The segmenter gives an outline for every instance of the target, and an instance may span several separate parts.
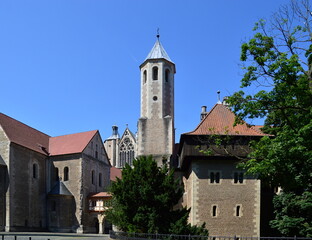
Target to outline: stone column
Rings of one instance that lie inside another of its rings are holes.
[[[105,222],[105,215],[103,212],[102,214],[98,214],[99,226],[99,234],[104,234],[104,228],[103,226]]]

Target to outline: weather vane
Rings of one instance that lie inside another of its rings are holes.
[[[157,35],[156,35],[159,40],[160,35],[159,32],[159,28],[157,28]]]

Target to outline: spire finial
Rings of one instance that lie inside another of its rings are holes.
[[[218,102],[216,103],[221,104],[220,97],[220,90],[217,91],[218,97]]]
[[[157,28],[157,35],[156,36],[159,41],[160,36],[159,32],[159,28]]]

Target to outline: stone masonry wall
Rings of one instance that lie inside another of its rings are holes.
[[[187,195],[192,190],[192,201],[188,201],[188,207],[192,207],[191,214],[191,224],[200,224],[206,221],[206,226],[211,236],[259,236],[260,202],[260,183],[257,179],[245,177],[243,183],[234,184],[234,172],[240,172],[236,169],[234,160],[197,160],[191,165],[192,173],[186,178]],[[220,183],[210,183],[210,171],[220,172],[221,176]],[[216,206],[216,216],[213,216],[213,206]],[[236,211],[239,205],[240,212],[238,217]]]

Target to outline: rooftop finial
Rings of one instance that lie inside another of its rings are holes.
[[[217,91],[218,97],[218,102],[216,103],[221,104],[220,97],[220,90]]]
[[[159,28],[157,28],[157,35],[156,36],[159,41],[160,34],[159,33]]]

